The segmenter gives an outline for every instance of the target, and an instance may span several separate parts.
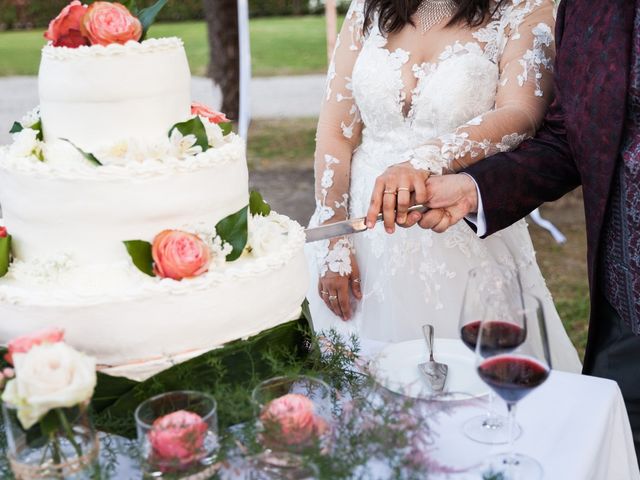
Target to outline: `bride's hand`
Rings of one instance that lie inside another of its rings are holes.
[[[345,321],[349,320],[353,314],[350,299],[351,293],[358,300],[362,299],[359,267],[358,266],[354,255],[351,255],[351,266],[352,272],[348,275],[341,275],[337,273],[329,271],[319,279],[318,288],[320,296],[331,311],[337,316],[341,318]]]
[[[385,229],[389,234],[394,232],[396,223],[403,227],[407,222],[407,211],[410,206],[427,202],[427,195],[426,182],[431,172],[414,168],[409,161],[390,167],[376,179],[366,220],[368,228],[374,228],[377,216],[382,210]],[[415,221],[409,223],[415,224]]]

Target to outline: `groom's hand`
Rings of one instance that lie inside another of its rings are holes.
[[[423,229],[431,229],[437,232],[442,233],[468,215],[477,212],[478,199],[477,195],[476,184],[470,176],[465,174],[450,174],[452,175],[434,176],[430,177],[426,183],[428,200],[427,204],[431,209],[418,220],[416,216],[410,215],[409,220],[413,224],[418,223]]]

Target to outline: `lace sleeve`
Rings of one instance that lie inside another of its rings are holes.
[[[512,7],[507,19],[490,25],[486,28],[504,28],[505,32],[502,53],[499,58],[500,78],[494,109],[462,125],[453,132],[434,139],[411,152],[409,159],[414,167],[439,174],[446,170],[459,170],[495,153],[513,150],[524,140],[533,136],[541,125],[546,111],[553,97],[552,78],[555,53],[553,33],[554,22],[553,13],[553,0],[531,0],[523,2],[512,2],[519,5]]]
[[[363,43],[363,8],[364,0],[353,0],[336,43],[334,54],[328,70],[326,92],[317,127],[315,159],[315,176],[316,210],[310,222],[312,226],[339,221],[348,218],[351,157],[354,150],[360,142],[362,125],[359,112],[352,93],[351,76],[353,67]],[[350,253],[353,249],[347,237],[324,242],[318,245],[317,253],[320,275],[324,276],[328,270],[345,276],[351,273]]]

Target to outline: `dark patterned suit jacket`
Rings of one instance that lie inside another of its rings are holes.
[[[601,246],[601,234],[616,163],[620,161],[620,147],[624,126],[635,7],[634,0],[562,0],[557,16],[556,37],[555,99],[548,112],[543,126],[536,137],[523,143],[518,150],[489,157],[468,168],[466,172],[474,177],[480,190],[488,226],[488,234],[501,230],[523,217],[544,202],[555,200],[579,185],[583,184],[587,230],[589,275],[592,303],[592,321],[590,331],[590,344],[594,332],[598,282],[598,257]],[[585,369],[591,361],[588,345]]]

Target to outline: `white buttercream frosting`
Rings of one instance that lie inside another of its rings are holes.
[[[42,57],[62,61],[90,57],[98,58],[108,56],[118,56],[136,54],[145,54],[182,49],[184,45],[182,40],[177,37],[167,37],[163,38],[152,38],[139,42],[131,40],[124,44],[113,43],[105,46],[101,45],[83,46],[75,48],[53,46],[51,42],[44,46],[42,50]]]

